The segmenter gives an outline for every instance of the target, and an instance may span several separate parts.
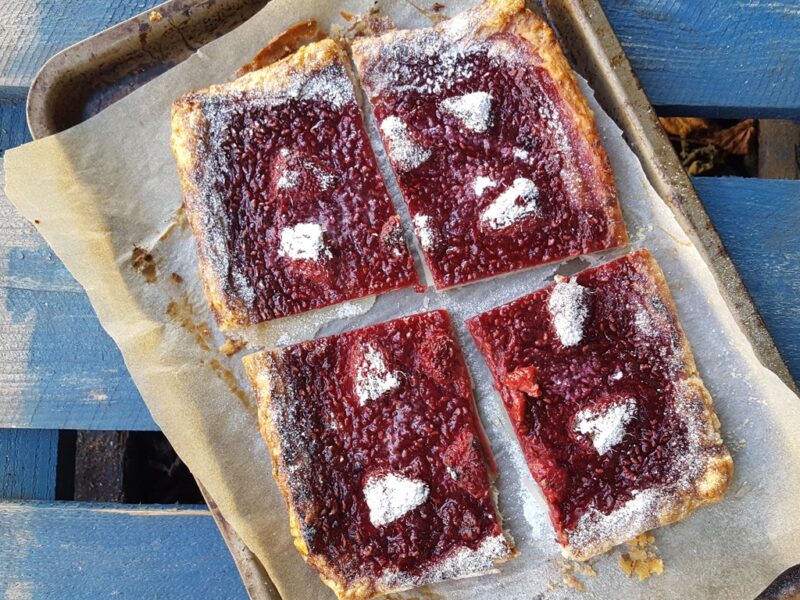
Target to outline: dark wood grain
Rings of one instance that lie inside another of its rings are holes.
[[[800,179],[800,124],[782,120],[760,120],[758,124],[758,177],[770,179]]]

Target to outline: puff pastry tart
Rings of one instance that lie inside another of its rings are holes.
[[[177,159],[187,213],[197,241],[201,273],[206,293],[222,329],[241,327],[416,283],[416,275],[395,211],[372,154],[341,49],[329,39],[304,46],[289,57],[228,83],[187,94],[174,104],[172,116],[172,146]]]
[[[488,0],[481,5],[431,29],[396,31],[352,42],[353,58],[363,86],[371,101],[387,153],[412,216],[420,245],[437,289],[442,289],[502,273],[626,244],[627,238],[607,157],[596,131],[593,116],[547,23],[524,8],[524,0]]]
[[[515,553],[502,529],[491,491],[495,468],[474,406],[469,376],[447,312],[435,310],[346,333],[244,357],[245,365],[258,398],[260,427],[271,451],[274,476],[285,497],[296,547],[340,598],[359,599],[447,579],[465,577],[492,571],[495,565]]]
[[[647,250],[642,250],[582,273],[468,320],[468,326],[488,363],[532,473],[544,493],[558,540],[569,558],[586,559],[653,528],[683,519],[698,506],[719,500],[732,479],[732,458],[720,438],[718,421],[709,395],[700,378],[662,273]]]

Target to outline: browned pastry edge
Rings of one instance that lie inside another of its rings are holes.
[[[206,254],[209,243],[203,231],[202,221],[207,212],[202,201],[202,195],[198,182],[201,178],[200,172],[204,167],[202,160],[201,140],[194,133],[206,130],[207,122],[202,112],[188,97],[174,102],[172,110],[172,126],[171,147],[177,163],[188,221],[195,236],[199,265],[199,270],[205,294],[219,327],[224,331],[245,323],[247,314],[244,305],[225,292],[224,286],[211,268]]]
[[[585,560],[608,551],[617,545],[655,528],[674,523],[688,516],[698,507],[719,501],[731,482],[733,474],[733,460],[720,435],[720,422],[714,410],[711,396],[700,378],[688,339],[679,321],[677,311],[665,278],[658,264],[647,249],[643,248],[627,256],[642,268],[656,285],[660,299],[668,311],[673,325],[680,338],[681,352],[680,360],[684,373],[682,381],[690,391],[699,413],[699,420],[706,425],[703,446],[710,454],[703,470],[692,482],[692,493],[676,492],[668,511],[651,515],[639,530],[627,532],[626,539],[608,539],[579,548],[567,544],[562,551],[566,557],[576,560]]]
[[[596,128],[594,115],[580,89],[573,72],[550,26],[543,19],[524,8],[508,20],[501,30],[510,32],[529,43],[534,53],[541,58],[541,65],[550,75],[560,96],[563,107],[567,108],[567,122],[575,128],[577,135],[573,136],[573,142],[578,139],[584,147],[580,149],[584,168],[588,167],[591,172],[590,180],[585,182],[604,203],[611,227],[608,239],[610,247],[623,246],[628,243],[628,236],[617,196],[616,185],[607,154]],[[523,0],[489,0],[490,4],[512,6],[518,4],[524,6]]]
[[[213,227],[225,227],[207,206],[199,184],[210,165],[206,149],[208,124],[202,110],[200,100],[206,97],[246,92],[275,93],[290,86],[293,81],[335,63],[346,64],[343,50],[333,41],[326,39],[302,47],[287,57],[264,68],[247,74],[230,83],[216,85],[188,93],[173,103],[171,119],[172,123],[171,145],[177,164],[188,219],[196,240],[200,273],[206,296],[221,330],[225,331],[253,325],[243,301],[230,291],[227,285],[213,269],[209,257],[212,251],[211,244],[205,223],[213,223]]]
[[[259,429],[268,447],[271,456],[273,477],[285,500],[289,516],[289,525],[294,544],[305,561],[317,570],[322,581],[334,591],[338,598],[350,600],[363,600],[371,597],[376,593],[368,582],[348,587],[344,579],[338,575],[333,567],[324,557],[311,554],[302,534],[300,520],[291,491],[281,452],[281,436],[272,419],[274,398],[285,395],[287,386],[280,374],[280,352],[267,350],[243,357],[242,361],[255,392],[257,401]]]
[[[572,70],[552,30],[544,20],[525,8],[525,0],[486,0],[481,4],[456,17],[468,18],[469,27],[453,33],[452,20],[445,21],[435,26],[434,30],[464,41],[485,40],[499,33],[508,33],[525,42],[538,66],[544,69],[552,79],[568,124],[575,129],[570,139],[580,144],[579,150],[582,168],[589,170],[589,177],[583,178],[585,186],[591,186],[585,191],[601,199],[609,221],[608,247],[625,246],[628,242],[627,232],[617,197],[614,178],[605,149],[599,137],[593,114],[581,92]],[[416,30],[394,30],[378,36],[354,39],[351,45],[353,58],[359,72],[363,73],[367,66],[377,60],[382,48],[392,44],[398,37],[412,37]]]
[[[270,65],[286,57],[295,52],[301,47],[310,43],[322,40],[327,36],[320,30],[318,22],[312,18],[296,23],[283,32],[272,38],[265,47],[260,50],[250,62],[242,66],[236,73],[237,78],[254,71]]]

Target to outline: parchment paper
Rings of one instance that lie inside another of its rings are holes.
[[[6,153],[7,196],[37,227],[88,294],[100,320],[121,349],[132,376],[155,419],[194,474],[204,483],[226,518],[265,565],[278,590],[287,599],[333,598],[292,546],[283,500],[272,480],[267,450],[257,431],[256,415],[238,356],[228,357],[215,349],[224,340],[215,329],[199,283],[193,239],[180,216],[181,190],[168,143],[170,103],[185,91],[226,80],[270,38],[299,19],[315,17],[326,28],[339,19],[339,11],[365,12],[369,0],[335,3],[277,0],[237,30],[200,50],[196,55],[86,122],[65,132]],[[703,376],[711,392],[727,439],[735,452],[735,478],[725,500],[676,525],[656,532],[666,572],[643,583],[627,578],[617,566],[619,551],[593,561],[597,577],[585,578],[586,594],[603,598],[753,598],[782,570],[800,561],[800,444],[800,402],[775,375],[760,365],[718,291],[710,269],[647,181],[638,161],[584,84],[614,168],[633,247],[649,246],[665,272]],[[502,566],[500,574],[438,585],[426,592],[426,598],[522,598],[583,596],[563,584],[558,550],[540,495],[525,465],[485,366],[461,323],[464,318],[548,284],[557,267],[544,267],[440,294],[404,292],[382,295],[367,313],[329,322],[318,333],[327,334],[438,306],[451,310],[476,384],[477,399],[499,466],[499,504],[521,556]],[[410,4],[386,2],[384,9],[400,27],[430,25]],[[377,140],[372,139],[396,203],[408,229],[408,218]],[[318,322],[302,328],[281,326],[281,343],[312,335]],[[560,267],[565,274],[622,253],[618,251]],[[155,265],[140,256],[134,268],[132,253],[136,246],[150,252]],[[464,6],[450,2],[446,11],[452,15]]]

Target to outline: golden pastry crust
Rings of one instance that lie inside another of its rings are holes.
[[[564,547],[563,552],[566,557],[576,560],[584,560],[605,552],[625,541],[652,529],[682,520],[700,506],[716,502],[722,498],[732,479],[733,473],[733,460],[720,435],[720,422],[713,408],[712,398],[700,378],[688,340],[678,318],[677,311],[662,271],[647,249],[641,249],[628,256],[640,272],[645,272],[656,288],[658,297],[669,314],[671,324],[679,337],[680,349],[678,370],[684,374],[678,384],[682,391],[680,413],[697,429],[699,449],[696,456],[703,463],[684,488],[673,490],[659,507],[639,521],[635,530],[628,530],[619,538],[592,539],[587,543],[578,544],[572,543]]]
[[[343,51],[334,41],[327,39],[300,48],[293,54],[262,69],[249,73],[230,83],[216,85],[188,93],[173,103],[171,119],[172,128],[171,147],[177,163],[187,216],[196,240],[200,272],[206,296],[220,328],[224,331],[255,325],[250,318],[244,298],[247,294],[236,288],[237,275],[232,272],[223,232],[227,227],[227,216],[221,208],[210,206],[203,183],[215,176],[208,143],[209,122],[201,104],[204,100],[252,93],[267,96],[281,93],[305,78],[333,64],[345,65],[346,61]]]
[[[528,51],[532,63],[547,72],[554,84],[560,106],[564,110],[566,122],[574,128],[573,143],[578,143],[583,166],[590,175],[582,182],[584,186],[591,186],[593,195],[600,198],[610,224],[608,247],[625,246],[629,241],[616,193],[615,182],[605,149],[598,135],[593,114],[581,92],[573,72],[552,30],[546,22],[526,8],[524,0],[485,0],[482,4],[434,27],[433,31],[439,32],[452,40],[467,43],[492,39],[499,44],[507,44],[508,35],[522,43]],[[383,49],[394,44],[401,38],[412,39],[416,32],[396,30],[374,37],[359,38],[352,42],[352,54],[357,71],[362,74],[378,61]]]

